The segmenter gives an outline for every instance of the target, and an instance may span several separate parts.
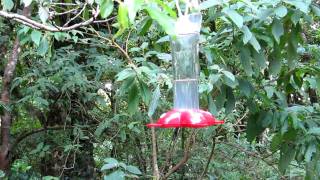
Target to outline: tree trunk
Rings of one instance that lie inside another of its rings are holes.
[[[10,163],[10,157],[9,159],[10,151],[10,129],[12,117],[11,118],[11,114],[8,110],[4,109],[4,114],[1,118],[1,137],[0,158],[0,170],[2,170],[6,173],[9,169]],[[16,39],[14,43],[12,53],[8,61],[4,71],[1,96],[1,100],[4,105],[8,106],[10,103],[10,87],[16,67],[16,66],[18,59],[20,49],[20,45],[18,37],[16,37]],[[23,10],[23,15],[27,16],[28,15],[30,11],[30,7],[25,7]]]

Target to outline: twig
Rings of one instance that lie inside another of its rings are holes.
[[[246,154],[259,159],[261,160],[271,167],[281,176],[282,176],[281,172],[271,163],[264,158],[257,154],[257,153],[249,151],[242,147],[231,143],[229,142],[225,142],[221,141],[223,142],[219,142],[222,143],[226,145],[228,145],[232,147],[236,148],[241,151],[245,153],[246,153]]]
[[[163,163],[163,168],[162,166],[160,173],[161,171],[161,174],[166,170],[169,165],[169,163],[172,157],[173,153],[174,152],[175,152],[177,141],[178,143],[177,139],[178,135],[177,135],[179,132],[175,135],[176,134],[173,134],[173,138],[172,138],[170,143],[169,146],[168,151],[166,153],[166,159],[164,165]]]
[[[247,115],[249,112],[248,110],[247,110],[242,117],[238,119],[236,123],[233,125],[235,126],[239,124]]]
[[[204,169],[202,173],[201,174],[199,179],[202,179],[205,174],[207,173],[208,169],[209,166],[214,154],[215,146],[216,145],[215,140],[216,136],[214,136],[212,140],[212,146],[210,154],[208,160]]]
[[[165,174],[164,179],[166,179],[173,173],[185,164],[189,159],[190,155],[190,151],[193,144],[195,140],[196,130],[192,130],[192,132],[189,137],[188,140],[188,141],[185,147],[184,156],[180,161],[179,163],[178,163],[167,172],[167,174]]]
[[[54,5],[67,6],[78,6],[78,4],[72,3],[51,3],[49,4]]]
[[[63,25],[63,27],[67,27],[67,25],[81,15],[82,13],[85,9],[87,5],[87,4],[86,2],[83,6],[83,7],[77,15],[72,18],[67,22]]]
[[[74,168],[76,155],[75,156],[76,151],[74,154],[74,156],[73,165],[70,167],[66,167],[67,165],[68,160],[71,150],[72,152],[72,147],[68,152],[64,163],[63,168],[59,176],[61,178],[65,170],[72,169]],[[78,144],[79,142],[79,133],[78,133],[73,142],[73,146],[76,142],[76,140]]]
[[[183,16],[179,3],[179,0],[175,0],[176,6],[178,13],[179,17]]]
[[[130,36],[132,30],[130,30],[127,37],[125,45],[125,51],[127,55],[128,53],[128,43]]]
[[[110,42],[117,48],[121,51],[128,61],[128,64],[132,64],[133,66],[133,62],[132,60],[128,54],[119,44],[114,41],[114,39],[112,39],[112,40],[102,36],[94,29],[91,29],[94,31],[95,35],[94,34],[90,34],[92,35],[100,38],[106,41]]]
[[[53,12],[53,16],[59,16],[71,13],[78,10],[80,8],[74,8],[76,9],[72,9],[64,12],[59,13],[57,12]]]
[[[117,17],[113,17],[103,20],[96,20],[92,22],[94,23],[103,23],[107,22],[111,20],[113,20]]]
[[[159,170],[158,166],[157,157],[157,146],[156,137],[155,128],[153,127],[151,128],[152,144],[152,155],[153,171],[153,176],[154,176],[156,180],[159,180],[160,178]],[[150,117],[150,119],[153,123],[152,117]]]
[[[86,26],[94,22],[99,13],[99,10],[97,10],[93,17],[92,17],[86,21],[67,27],[58,27],[60,26],[54,27],[44,24],[40,23],[29,18],[23,15],[12,13],[0,10],[0,16],[7,18],[12,19],[25,25],[35,29],[48,31],[55,32],[60,32],[72,30],[83,26]]]

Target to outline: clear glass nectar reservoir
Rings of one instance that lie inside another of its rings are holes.
[[[174,83],[174,108],[166,113],[162,114],[156,123],[151,123],[146,126],[150,127],[173,128],[181,127],[192,128],[199,128],[216,125],[225,123],[222,121],[216,120],[214,116],[209,112],[199,109],[199,94],[198,90],[199,64],[199,59],[198,55],[199,51],[199,40],[202,17],[200,13],[193,13],[195,14],[190,14],[179,17],[176,23],[176,36],[171,39],[171,46],[173,63]]]
[[[199,66],[198,55],[199,49],[198,45],[199,39],[199,33],[193,33],[191,34],[177,35],[176,38],[171,41],[172,52],[174,73],[174,109],[199,109],[199,99],[198,86]]]

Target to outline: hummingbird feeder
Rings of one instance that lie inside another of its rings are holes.
[[[198,128],[221,124],[225,121],[216,120],[214,116],[210,112],[199,109],[199,94],[198,90],[199,68],[199,62],[198,58],[199,48],[199,40],[202,17],[200,13],[193,13],[191,14],[183,15],[179,17],[176,23],[176,36],[171,39],[171,45],[173,64],[173,69],[174,83],[173,87],[174,91],[174,108],[166,113],[162,114],[156,123],[147,124],[148,127],[171,128],[185,127],[192,128]]]

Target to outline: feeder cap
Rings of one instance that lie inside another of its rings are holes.
[[[199,33],[201,28],[202,17],[201,13],[193,13],[191,14],[183,15],[178,18],[175,25],[175,31],[177,35],[183,35],[188,34]]]
[[[198,109],[197,110],[191,109],[173,109],[161,115],[161,116],[156,123],[151,123],[146,125],[149,127],[170,128],[186,127],[191,128],[199,128],[216,125],[225,123],[223,122],[225,121],[216,120],[215,118],[210,112]]]

